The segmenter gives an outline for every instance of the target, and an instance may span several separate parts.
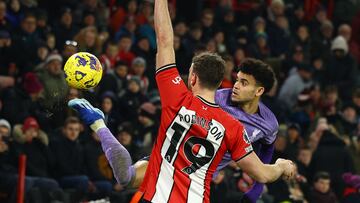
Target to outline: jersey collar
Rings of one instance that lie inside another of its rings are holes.
[[[200,99],[200,101],[201,101],[207,105],[215,108],[219,108],[219,105],[215,103],[209,102],[200,96],[198,94],[196,97]]]

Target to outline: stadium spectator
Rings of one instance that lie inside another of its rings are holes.
[[[60,107],[64,104],[67,92],[68,92],[68,86],[65,80],[65,76],[62,67],[63,60],[60,54],[55,53],[49,55],[46,60],[43,68],[40,69],[37,74],[44,88],[44,99],[42,103],[44,109],[52,112],[54,116],[51,117],[51,126],[56,127],[60,127],[64,119],[63,111]]]
[[[139,109],[138,117],[138,121],[140,125],[138,129],[139,133],[138,141],[142,144],[140,145],[145,149],[143,149],[146,154],[150,154],[153,145],[157,137],[158,129],[159,125],[158,124],[156,112],[156,107],[152,103],[146,102],[141,105]]]
[[[64,46],[63,44],[62,56],[65,62],[68,58],[74,54],[78,52],[78,43],[76,41],[70,40],[66,40]],[[106,68],[106,66],[103,67]]]
[[[308,63],[310,63],[311,55],[311,48],[312,40],[307,26],[305,25],[301,25],[297,28],[296,33],[296,34],[293,38],[291,43],[290,50],[294,50],[294,47],[297,46],[301,46],[304,56],[303,62]]]
[[[108,125],[111,132],[115,133],[118,125],[121,121],[122,118],[121,115],[120,115],[115,112],[118,112],[117,105],[117,100],[116,96],[113,92],[109,91],[103,93],[101,99],[101,110],[103,111],[105,118],[105,123]]]
[[[327,20],[326,19],[320,26],[320,32],[315,35],[313,39],[313,41],[311,53],[313,55],[320,54],[322,59],[327,60],[329,60],[330,56],[330,50],[333,32],[334,28],[332,22]]]
[[[334,203],[338,202],[336,195],[331,191],[331,187],[330,185],[331,181],[329,173],[320,171],[315,174],[313,182],[313,187],[310,193],[310,202],[323,203]]]
[[[279,101],[285,105],[287,109],[290,109],[294,107],[297,102],[298,98],[298,97],[303,90],[310,87],[313,83],[312,82],[312,67],[308,65],[304,64],[299,64],[295,73],[289,76],[284,82],[281,88],[280,89],[278,97]]]
[[[114,70],[109,72],[104,75],[99,85],[99,95],[102,95],[104,92],[109,91],[113,92],[118,98],[120,98],[125,94],[127,85],[127,80],[126,78],[128,73],[128,69],[129,69],[127,65],[121,61],[120,61],[115,64],[115,66]]]
[[[127,115],[129,121],[134,122],[138,121],[137,120],[138,112],[137,113],[138,108],[148,99],[141,93],[141,82],[139,78],[135,77],[130,77],[127,82],[127,88],[126,92],[120,99],[120,111],[123,112],[123,115]]]
[[[342,90],[339,95],[343,99],[351,99],[352,87],[356,84],[357,68],[356,61],[350,56],[349,51],[348,45],[344,37],[338,36],[333,40],[331,47],[331,56],[332,56],[329,60],[325,62],[326,64],[326,69],[325,73],[326,77],[326,85],[335,85]]]
[[[108,36],[104,33],[99,34],[97,28],[93,26],[82,28],[78,34],[74,36],[74,40],[78,43],[78,47],[79,51],[87,52],[92,53],[97,56],[101,54],[102,47]]]
[[[118,53],[120,60],[121,60],[127,64],[129,66],[130,66],[133,60],[136,56],[131,51],[131,47],[134,41],[132,40],[131,35],[123,35],[119,40],[118,45],[119,49],[119,53]]]
[[[79,143],[79,136],[81,128],[81,124],[78,118],[74,117],[68,117],[65,122],[62,129],[62,134],[55,139],[50,144],[50,148],[53,154],[55,163],[53,173],[54,171],[54,177],[56,177],[60,184],[62,188],[67,189],[71,188],[75,189],[79,192],[77,197],[80,199],[86,195],[91,192],[95,192],[96,188],[92,182],[90,182],[89,177],[85,175],[85,166],[83,146]]]
[[[341,24],[338,29],[338,35],[343,36],[347,42],[348,44],[349,49],[349,53],[355,58],[358,64],[360,61],[360,49],[357,43],[353,40],[352,35],[352,28],[347,24]]]
[[[116,137],[119,142],[128,150],[131,155],[131,158],[134,160],[139,160],[145,154],[140,147],[137,146],[135,138],[136,135],[134,134],[136,133],[133,125],[129,122],[124,122],[118,126],[118,129]]]
[[[270,48],[268,44],[268,37],[267,33],[263,32],[259,32],[255,33],[255,43],[251,45],[250,49],[249,51],[251,56],[258,59],[263,60],[271,56],[271,52]]]
[[[37,53],[36,52],[37,44],[40,38],[36,30],[37,26],[37,20],[35,15],[31,13],[27,13],[24,17],[21,22],[21,29],[13,35],[13,43],[12,47],[15,53],[23,53],[21,54],[15,54],[15,59],[17,63],[17,67],[19,68],[19,74],[23,74],[27,72],[32,71],[35,65],[37,65],[33,63],[35,62]]]
[[[58,21],[55,25],[54,28],[54,33],[56,37],[56,45],[57,49],[62,50],[62,46],[64,45],[66,40],[72,40],[78,31],[78,27],[74,24],[73,19],[73,11],[69,8],[64,8],[62,9],[61,10],[61,14]]]
[[[316,172],[321,171],[325,171],[329,173],[331,177],[332,187],[336,195],[340,196],[342,191],[344,188],[344,184],[341,179],[341,175],[346,172],[351,172],[354,170],[353,161],[348,150],[346,149],[345,144],[340,138],[329,130],[325,130],[322,134],[318,145],[314,153],[309,167],[309,171],[312,176],[313,177],[309,179],[316,181]]]
[[[46,126],[47,122],[45,111],[42,104],[42,93],[44,88],[39,79],[34,73],[27,73],[24,78],[22,86],[18,86],[11,88],[6,89],[3,93],[4,96],[3,103],[2,115],[11,123],[17,124],[23,122],[27,117],[31,115],[37,118],[41,125],[42,126]],[[43,128],[46,130],[49,128]]]
[[[140,79],[140,85],[141,93],[146,94],[149,87],[149,80],[147,76],[145,75],[145,71],[147,66],[146,62],[143,57],[138,57],[133,60],[131,68],[129,73],[129,77],[135,77],[139,79]]]

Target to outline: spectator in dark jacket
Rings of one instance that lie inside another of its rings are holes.
[[[255,34],[255,44],[252,44],[249,51],[251,56],[258,59],[263,60],[264,60],[269,57],[270,57],[271,53],[270,46],[269,48],[268,41],[268,35],[264,32],[259,32]]]
[[[311,54],[314,55],[319,54],[321,55],[322,59],[327,60],[329,59],[330,55],[331,39],[332,41],[333,30],[334,30],[332,22],[327,20],[321,23],[320,31],[313,39]]]
[[[115,66],[114,71],[110,71],[110,72],[104,75],[99,85],[99,95],[101,95],[106,92],[109,91],[113,92],[116,96],[116,97],[120,98],[125,94],[126,90],[127,81],[126,77],[128,73],[128,66],[124,63],[120,61],[115,64]]]
[[[36,75],[32,73],[29,73],[25,75],[23,83],[22,88],[16,87],[8,89],[3,92],[4,99],[2,112],[4,117],[9,120],[10,123],[22,123],[28,116],[32,116],[36,118],[39,122],[41,126],[45,126],[44,130],[48,130],[47,126],[49,121],[46,110],[42,106],[42,98],[43,86]]]
[[[351,99],[352,87],[355,85],[357,73],[356,63],[354,59],[350,55],[348,50],[348,46],[346,41],[343,36],[338,36],[332,43],[331,48],[332,54],[330,59],[326,61],[326,69],[325,73],[326,77],[326,85],[336,85],[340,90],[341,88],[340,94],[341,99]]]
[[[188,52],[188,57],[192,57],[192,55],[196,47],[200,44],[201,44],[201,40],[203,33],[203,31],[200,24],[196,22],[195,22],[191,24],[188,36],[186,36],[183,42],[184,43],[184,47],[186,51],[187,54]]]
[[[11,193],[15,192],[16,182],[16,177],[15,177],[17,173],[16,162],[14,164],[14,160],[12,155],[10,152],[10,146],[9,142],[8,142],[11,130],[11,126],[9,122],[8,121],[4,119],[0,119],[0,163],[1,161],[0,168],[0,191],[9,194],[11,197]]]
[[[12,43],[11,37],[9,32],[5,30],[0,30],[0,55],[1,53],[0,62],[0,75],[3,76],[16,76],[15,53],[13,52],[13,48],[11,47]],[[5,88],[4,81],[3,81],[1,82],[0,83],[0,88]]]
[[[310,192],[310,200],[309,198],[310,203],[338,203],[337,198],[335,194],[331,190],[330,182],[331,184],[330,174],[326,172],[317,172],[315,175],[313,182],[313,188]]]
[[[54,32],[56,36],[57,40],[56,41],[56,45],[57,49],[62,50],[63,48],[63,46],[66,40],[72,40],[78,31],[78,28],[74,25],[73,18],[73,14],[71,9],[69,8],[63,8],[61,12],[61,16],[58,23],[55,24],[54,28]]]
[[[140,88],[140,80],[136,77],[131,77],[128,81],[127,86],[127,90],[124,96],[120,98],[120,111],[123,112],[123,115],[127,115],[128,120],[134,122],[136,122],[138,113],[137,111],[141,104],[147,100],[145,96],[141,93]]]
[[[27,158],[26,174],[30,176],[46,177],[50,177],[51,173],[51,168],[53,164],[53,160],[48,147],[48,143],[49,143],[47,135],[41,130],[39,125],[35,118],[29,117],[25,120],[23,125],[15,125],[14,128],[13,136],[16,141],[15,147],[17,156],[21,154],[26,154]]]
[[[15,53],[22,53],[20,54],[16,54],[16,59],[19,70],[22,74],[33,70],[33,69],[36,64],[34,64],[37,54],[35,50],[37,49],[37,43],[39,42],[40,38],[37,32],[36,33],[37,21],[35,14],[27,13],[21,23],[21,29],[14,35],[13,40],[13,48]]]
[[[296,32],[296,36],[292,38],[291,46],[290,50],[294,50],[294,46],[301,46],[304,54],[304,62],[306,63],[310,63],[311,55],[311,44],[312,42],[309,33],[308,27],[305,25],[301,25],[297,28]]]
[[[156,107],[152,103],[146,102],[141,105],[139,109],[139,113],[138,120],[140,125],[139,130],[139,138],[146,153],[150,153],[153,145],[156,139],[158,131],[158,127],[156,120],[157,120],[156,111]]]
[[[72,188],[76,189],[83,194],[85,194],[91,191],[95,191],[95,189],[91,183],[89,179],[85,174],[85,170],[84,155],[83,148],[78,139],[80,132],[81,128],[81,124],[78,118],[74,117],[68,117],[65,122],[62,131],[62,136],[58,137],[58,139],[54,140],[50,147],[53,153],[56,163],[54,167],[55,177],[57,177],[61,186],[64,188]]]
[[[115,94],[110,91],[103,93],[103,95],[101,97],[101,109],[103,112],[105,116],[105,118],[104,120],[106,125],[107,125],[111,132],[115,133],[118,125],[121,121],[121,118],[118,112],[117,105],[117,100]]]
[[[202,14],[201,19],[202,30],[203,32],[202,37],[202,41],[205,42],[206,42],[211,39],[215,32],[215,25],[214,16],[215,18],[213,11],[209,9],[205,9]]]
[[[269,29],[268,33],[271,37],[270,36],[269,44],[271,51],[271,56],[276,57],[280,57],[281,59],[285,59],[286,54],[289,50],[291,40],[290,35],[290,31],[288,21],[286,17],[284,16],[277,16],[275,20],[275,24],[274,26],[270,26]]]
[[[18,180],[18,157],[19,153],[25,153],[27,156],[28,166],[25,178],[25,199],[29,200],[38,190],[42,193],[36,196],[35,202],[49,202],[53,200],[66,201],[63,191],[59,186],[56,180],[45,176],[29,176],[29,174],[38,175],[45,175],[49,173],[48,166],[42,164],[42,161],[46,161],[49,155],[47,150],[43,151],[47,146],[41,142],[35,137],[30,136],[34,133],[34,126],[28,121],[25,127],[27,133],[26,137],[34,142],[28,142],[23,144],[13,143],[9,137],[11,126],[6,120],[2,119],[0,121],[0,163],[1,161],[0,170],[0,192],[4,195],[8,195],[9,202],[15,202],[15,198],[16,196],[15,191]]]
[[[143,158],[144,154],[141,149],[136,142],[136,140],[134,139],[136,135],[136,133],[140,133],[136,130],[135,131],[133,124],[129,122],[125,122],[121,124],[120,124],[118,128],[117,136],[116,137],[117,139],[129,152],[131,156],[132,160],[138,160],[142,158]]]
[[[344,188],[344,185],[341,179],[341,175],[346,172],[350,172],[354,170],[353,167],[353,162],[350,155],[348,151],[345,147],[345,143],[339,138],[328,130],[323,132],[317,148],[314,153],[309,169],[310,174],[314,174],[318,171],[324,171],[328,172],[331,176],[332,187],[335,193],[339,196]]]

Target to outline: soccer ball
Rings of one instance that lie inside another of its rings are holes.
[[[85,52],[80,52],[71,56],[67,61],[64,66],[65,78],[69,86],[74,88],[87,90],[96,87],[99,83],[102,77],[103,70],[101,64],[97,58],[97,57],[89,53]]]

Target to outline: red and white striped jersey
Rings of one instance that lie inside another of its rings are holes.
[[[159,89],[162,106],[162,110],[161,121],[158,136],[151,154],[148,166],[144,180],[140,189],[144,194],[143,198],[148,201],[155,203],[173,202],[180,203],[194,203],[209,202],[210,185],[212,176],[225,153],[230,152],[232,159],[236,161],[244,157],[252,151],[252,147],[242,124],[224,111],[220,109],[218,105],[208,102],[199,96],[195,96],[189,91],[179,75],[175,64],[170,64],[157,70],[156,75],[156,79]]]

